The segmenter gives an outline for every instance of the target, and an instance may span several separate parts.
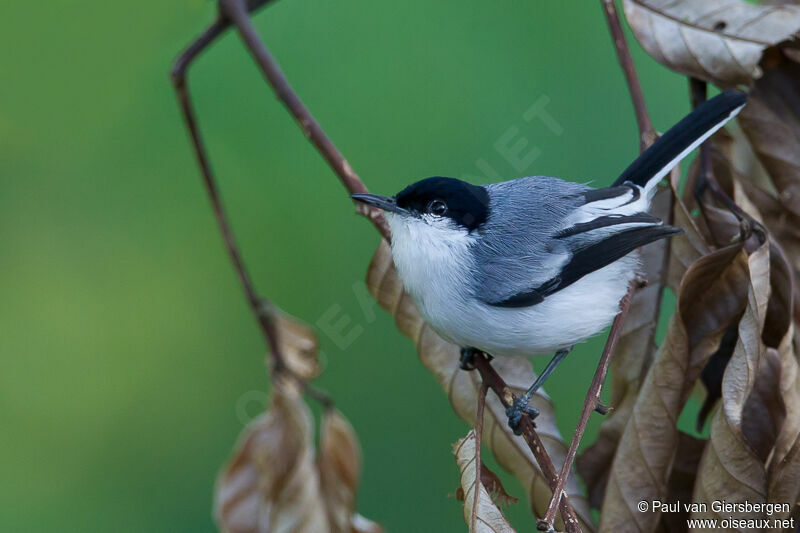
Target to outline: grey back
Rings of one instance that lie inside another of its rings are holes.
[[[567,217],[585,202],[583,194],[590,187],[551,177],[536,176],[522,178],[486,186],[490,197],[490,216],[481,231],[482,235],[476,244],[474,250],[476,273],[475,296],[486,302],[497,302],[546,282],[558,274],[560,267],[568,261],[571,255],[567,240],[555,239],[554,235],[564,227]]]

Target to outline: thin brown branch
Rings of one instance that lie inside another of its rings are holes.
[[[559,476],[552,461],[535,429],[535,425],[528,416],[523,416],[519,424],[519,428],[537,462],[551,489],[555,491],[559,482]],[[514,400],[513,393],[505,382],[492,366],[484,354],[478,352],[475,357],[475,366],[481,376],[482,382],[491,389],[499,398],[505,407],[510,407]],[[580,533],[581,529],[573,508],[565,493],[563,498],[559,498],[558,507],[564,520],[566,531],[570,533]],[[563,492],[563,485],[560,491]]]
[[[226,249],[236,271],[250,306],[258,321],[263,336],[273,352],[274,363],[276,370],[282,370],[285,366],[280,353],[276,349],[276,339],[273,331],[274,325],[263,301],[257,294],[238,248],[226,214],[199,128],[190,95],[186,74],[194,59],[223,32],[227,24],[219,19],[211,25],[177,60],[171,74],[172,79],[179,101],[184,119],[192,141],[195,154],[202,173],[203,182],[209,197],[215,217],[223,238]]]
[[[224,20],[218,19],[195,41],[184,51],[176,61],[171,72],[171,77],[180,105],[185,124],[190,134],[195,155],[201,170],[204,185],[210,200],[214,214],[230,259],[238,276],[249,305],[271,354],[271,364],[273,372],[289,377],[298,383],[307,394],[326,406],[332,406],[332,401],[328,396],[312,387],[289,371],[282,353],[275,328],[275,314],[271,303],[258,295],[243,260],[230,225],[227,216],[200,131],[190,96],[187,75],[189,68],[198,55],[212,43],[224,32],[228,25]],[[265,2],[256,2],[259,6]]]
[[[475,448],[475,467],[476,471],[475,480],[475,489],[470,524],[470,531],[476,531],[478,505],[479,505],[480,488],[482,483],[481,477],[482,473],[482,466],[481,453],[482,437],[484,422],[484,413],[487,391],[488,389],[486,383],[482,383],[478,393],[478,401],[476,415],[476,422],[475,431],[476,437]]]
[[[625,320],[629,311],[636,284],[632,282],[625,296],[620,303],[620,312],[615,318],[582,409],[578,424],[572,439],[555,488],[545,516],[538,522],[539,530],[552,531],[556,511],[574,461],[580,443],[591,415],[596,410],[601,412],[606,409],[600,402],[602,387],[606,377],[612,355],[621,335]],[[656,140],[657,136],[648,112],[636,69],[625,38],[614,0],[602,0],[604,12],[614,43],[616,54],[626,79],[636,117],[640,140],[640,150],[643,151]]]
[[[631,300],[637,284],[631,283],[627,292],[620,304],[620,311],[612,324],[608,339],[605,345],[597,368],[585,400],[577,428],[571,442],[560,473],[558,477],[558,483],[554,489],[554,496],[551,500],[544,518],[539,521],[539,530],[551,531],[556,509],[556,504],[558,499],[555,495],[563,493],[564,488],[590,416],[595,409],[601,405],[600,400],[601,393],[612,355],[620,338],[626,317],[630,309]]]
[[[305,135],[317,149],[337,175],[350,194],[368,192],[367,188],[309,111],[292,87],[279,65],[272,56],[253,25],[244,0],[220,0],[221,10],[235,25],[245,45],[253,56],[271,87],[295,119]],[[385,239],[390,240],[390,234],[384,218],[380,210],[358,203],[357,211],[368,218]]]
[[[637,73],[630,51],[628,47],[616,8],[614,0],[602,0],[604,11],[614,43],[617,57],[625,76],[633,105],[640,135],[640,147],[642,151],[655,141],[657,135],[651,121]]]

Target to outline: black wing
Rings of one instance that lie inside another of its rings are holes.
[[[652,224],[660,224],[660,219],[647,213],[639,213],[632,215],[625,215],[613,214],[598,217],[590,221],[582,223],[577,223],[556,233],[554,236],[560,239],[577,235],[597,229],[623,224],[639,223]]]
[[[681,229],[666,225],[652,225],[627,230],[610,235],[600,240],[577,249],[567,263],[562,268],[558,275],[540,285],[490,305],[511,308],[525,307],[541,303],[545,298],[574,283],[586,275],[604,267],[623,257],[637,248],[657,240],[682,233]]]

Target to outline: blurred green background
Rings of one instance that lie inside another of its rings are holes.
[[[33,532],[214,531],[211,508],[213,482],[243,426],[262,407],[268,385],[263,364],[265,348],[223,249],[166,73],[176,54],[215,16],[210,0],[117,2],[113,1],[6,2],[0,22],[0,181],[0,291],[0,355],[0,530]],[[605,185],[637,154],[636,124],[599,2],[325,1],[282,0],[256,16],[256,24],[301,96],[373,192],[390,194],[422,176],[447,175],[481,181],[544,173]],[[359,511],[395,531],[463,531],[460,504],[451,497],[459,480],[449,446],[468,430],[386,313],[364,314],[357,291],[378,238],[372,227],[356,215],[338,181],[270,92],[236,35],[230,33],[198,61],[190,76],[198,113],[240,245],[260,291],[285,310],[313,324],[347,315],[356,339],[343,351],[329,335],[320,334],[327,369],[318,384],[330,392],[358,431],[365,455]],[[571,435],[603,338],[580,346],[549,382],[563,434]],[[658,65],[631,43],[655,124],[663,131],[688,110],[686,82]],[[521,503],[507,511],[520,529],[533,529],[534,520]],[[526,110],[541,105],[558,125],[525,117]],[[522,160],[505,157],[502,147],[521,143]],[[593,440],[600,418],[594,417],[587,441]],[[509,480],[507,488],[521,498],[521,486]]]

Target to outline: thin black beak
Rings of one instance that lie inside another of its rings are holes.
[[[357,193],[351,195],[351,198],[362,203],[387,211],[402,214],[408,214],[408,211],[398,206],[395,199],[390,197],[386,197],[369,193]]]

